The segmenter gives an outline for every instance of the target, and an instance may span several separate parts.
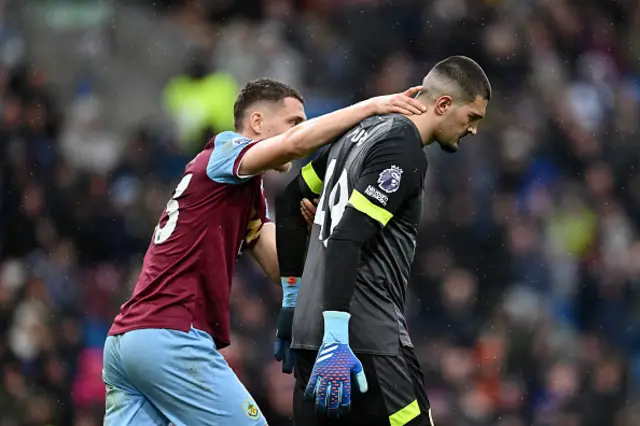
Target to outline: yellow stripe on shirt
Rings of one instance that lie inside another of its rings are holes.
[[[393,216],[393,214],[381,207],[376,205],[361,193],[354,189],[348,203],[357,210],[367,215],[385,226]]]
[[[302,168],[301,171],[302,176],[310,190],[315,194],[319,195],[321,193],[323,182],[319,177],[313,167],[311,162],[310,162]]]

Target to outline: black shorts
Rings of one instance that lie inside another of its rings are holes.
[[[317,351],[295,350],[296,361],[295,368],[296,382],[294,392],[294,426],[321,426],[325,425],[338,426],[390,426],[432,426],[429,401],[424,388],[424,379],[417,359],[412,348],[403,347],[399,356],[356,355],[362,364],[368,383],[368,391],[363,395],[353,386],[351,413],[338,420],[329,420],[324,413],[320,414],[315,412],[314,402],[302,399],[316,359]]]

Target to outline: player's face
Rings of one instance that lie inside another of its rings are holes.
[[[269,114],[265,115],[263,129],[265,130],[261,136],[265,139],[279,135],[287,131],[297,125],[306,120],[303,104],[298,100],[294,98],[285,98],[282,102],[276,103]]]
[[[454,103],[442,117],[441,123],[436,133],[437,141],[444,152],[454,153],[459,150],[459,143],[462,138],[469,135],[474,135],[477,133],[479,121],[485,116],[487,105],[487,100],[478,97],[475,101],[458,105]]]
[[[306,120],[303,104],[298,100],[294,98],[286,98],[281,102],[275,104],[265,116],[264,114],[263,131],[260,136],[265,139],[279,135],[283,133]],[[283,172],[289,171],[293,164],[289,162],[275,169],[276,171]]]

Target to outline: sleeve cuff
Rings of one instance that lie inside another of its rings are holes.
[[[237,156],[234,162],[233,168],[233,172],[234,176],[240,179],[244,180],[249,179],[256,175],[240,175],[239,170],[243,159],[246,154],[254,145],[260,141],[253,141],[245,146],[240,152]]]
[[[330,343],[349,344],[349,324],[350,314],[346,312],[334,311],[323,311],[324,323],[324,330],[323,343]]]
[[[300,285],[301,278],[297,277],[281,277],[281,284],[283,291],[282,307],[289,308],[295,308]]]

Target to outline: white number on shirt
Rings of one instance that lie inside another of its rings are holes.
[[[346,208],[349,196],[347,172],[343,169],[338,180],[328,194],[327,208],[331,217],[331,221],[329,233],[325,239],[323,239],[324,233],[324,222],[325,212],[323,209],[325,197],[327,196],[328,187],[324,186],[318,205],[318,209],[313,222],[321,226],[319,238],[322,240],[325,246],[335,227],[340,221]],[[328,164],[325,176],[324,182],[330,182],[333,174],[335,170],[336,160],[334,159]]]
[[[173,196],[168,202],[165,210],[168,216],[168,219],[164,226],[157,225],[154,234],[154,244],[161,244],[167,241],[174,231],[178,220],[180,207],[178,199],[188,187],[192,178],[192,174],[186,174],[177,186]]]

